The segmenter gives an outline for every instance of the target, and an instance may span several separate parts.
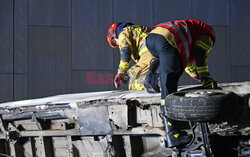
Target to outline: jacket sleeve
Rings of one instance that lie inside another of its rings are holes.
[[[210,74],[208,70],[208,66],[207,57],[212,48],[213,44],[212,38],[210,36],[206,35],[200,35],[195,42],[195,54],[196,66],[197,74],[200,78],[205,76],[209,76]]]
[[[132,40],[129,33],[126,31],[122,31],[119,36],[118,38],[120,54],[120,62],[117,74],[124,73],[122,74],[126,73],[129,67],[131,60],[131,55],[133,50],[132,47]]]
[[[197,71],[196,67],[194,63],[189,63],[185,69],[186,73],[188,74],[193,78],[197,77],[198,75],[197,76]]]

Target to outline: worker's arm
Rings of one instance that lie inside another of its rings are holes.
[[[132,51],[133,51],[132,46],[132,41],[131,34],[128,33],[130,32],[124,31],[120,33],[118,40],[119,44],[120,56],[120,62],[118,70],[117,74],[118,72],[118,74],[122,73],[124,74],[126,73],[128,69],[130,64]]]
[[[121,32],[118,39],[119,44],[120,56],[120,62],[116,77],[115,76],[114,83],[116,88],[118,88],[120,84],[126,83],[128,79],[127,80],[126,74],[128,70],[131,61],[132,47],[132,41],[128,32],[124,31],[125,32]]]
[[[208,70],[207,57],[207,51],[199,47],[197,47],[195,48],[195,52],[196,68],[197,74],[199,77],[208,76],[210,75]]]
[[[122,51],[126,51],[128,50],[123,50],[121,51],[120,56],[121,55],[119,66],[117,73],[120,74],[121,73],[125,74],[127,71],[129,67],[131,59],[131,55],[129,60],[129,58],[130,57],[126,56],[130,54],[127,52],[122,52]]]
[[[196,67],[194,63],[189,63],[185,69],[186,73],[190,75],[193,79],[199,82],[200,82],[199,76],[198,76]]]
[[[208,76],[210,75],[208,69],[207,57],[212,48],[213,44],[211,37],[207,35],[200,35],[195,42],[195,57],[197,73],[199,77]]]
[[[210,75],[208,68],[207,57],[208,53],[211,51],[213,44],[213,43],[210,36],[205,35],[203,36],[202,36],[195,41],[195,59],[196,63],[197,75],[198,75],[200,80],[201,80],[202,86],[205,88],[217,88],[217,84],[212,78]]]

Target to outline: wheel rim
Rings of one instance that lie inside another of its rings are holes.
[[[189,91],[186,93],[185,93],[184,97],[205,97],[218,95],[222,95],[223,93],[218,91],[212,90],[199,90],[197,91]]]

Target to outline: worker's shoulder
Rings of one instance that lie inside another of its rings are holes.
[[[157,27],[153,29],[150,33],[159,34],[165,36],[166,34],[170,34],[171,33],[170,30],[163,27]]]
[[[139,31],[137,30],[144,32],[149,32],[152,30],[148,27],[143,25],[130,25],[132,26],[128,26],[124,28],[123,29],[124,32],[130,32]]]

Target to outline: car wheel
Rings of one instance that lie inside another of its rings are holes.
[[[171,118],[176,120],[187,121],[207,121],[222,120],[228,116],[236,116],[238,111],[238,96],[234,93],[229,91],[217,90],[211,90],[205,89],[203,90],[196,90],[184,91],[176,92],[171,94],[166,97],[166,108],[167,116]]]

